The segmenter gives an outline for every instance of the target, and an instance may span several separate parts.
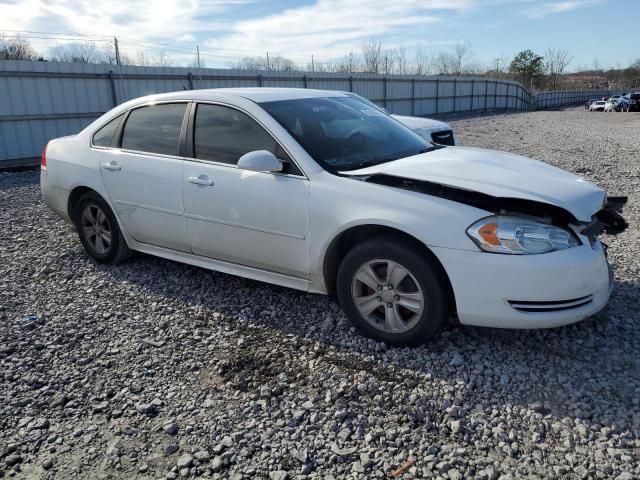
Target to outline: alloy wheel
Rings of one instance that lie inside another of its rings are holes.
[[[357,269],[352,281],[351,293],[353,301],[360,315],[373,327],[387,333],[401,333],[411,330],[419,321],[423,313],[425,305],[424,295],[415,277],[407,268],[394,261],[386,259],[375,259],[366,262]]]
[[[101,255],[105,254],[110,248],[112,240],[112,232],[107,217],[101,208],[97,205],[92,203],[86,206],[82,212],[81,221],[81,227],[87,241],[96,252]]]

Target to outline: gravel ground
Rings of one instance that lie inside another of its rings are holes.
[[[612,478],[628,480],[640,477],[640,369],[639,200],[640,114],[588,113],[581,108],[472,118],[452,122],[462,144],[494,148],[532,156],[583,175],[615,193],[632,195],[625,214],[632,227],[616,238],[606,238],[616,273],[616,287],[606,316],[568,327],[537,331],[514,331],[451,327],[426,346],[414,349],[388,348],[354,333],[336,304],[329,299],[141,255],[118,267],[98,266],[86,257],[75,234],[40,202],[37,172],[0,173],[0,477],[60,479],[198,477],[292,479],[386,478],[403,466],[402,478],[482,479],[549,478]]]

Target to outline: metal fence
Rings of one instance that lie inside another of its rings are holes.
[[[614,92],[610,90],[569,90],[565,91],[546,91],[536,93],[534,97],[534,105],[536,109],[551,108],[566,105],[581,103],[585,103],[589,100],[595,98],[599,99],[604,97],[608,97],[619,92]]]
[[[38,156],[49,139],[78,132],[96,118],[120,103],[136,97],[156,93],[188,89],[235,87],[290,87],[350,91],[369,99],[393,113],[421,116],[502,109],[527,110],[542,102],[542,106],[550,106],[551,100],[533,96],[518,82],[480,77],[410,76],[366,74],[291,72],[253,72],[241,70],[122,66],[20,61],[0,61],[0,167],[20,163]],[[570,98],[578,102],[578,95]]]

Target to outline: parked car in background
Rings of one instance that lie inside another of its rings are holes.
[[[612,97],[608,100],[605,103],[604,111],[607,112],[615,112],[617,107],[617,100]]]
[[[607,102],[605,101],[600,100],[593,102],[589,107],[589,111],[604,111]]]
[[[434,145],[385,113],[343,92],[306,89],[239,88],[173,92],[130,100],[105,114],[76,135],[50,140],[41,156],[41,190],[45,204],[76,229],[86,253],[100,264],[118,264],[137,251],[201,267],[315,293],[336,294],[350,322],[372,338],[396,345],[415,345],[430,339],[453,314],[461,324],[507,328],[543,328],[568,324],[588,318],[606,306],[611,292],[612,274],[599,235],[620,233],[628,226],[620,214],[626,199],[607,197],[605,191],[582,178],[542,162],[492,150]]]
[[[408,116],[393,114],[389,115],[411,129],[424,138],[431,142],[439,144],[452,146],[456,145],[455,137],[452,129],[447,123],[440,121],[423,117]],[[364,98],[356,94],[349,92],[344,92],[348,95],[359,99],[365,103],[388,114],[387,110]]]
[[[633,92],[627,94],[625,98],[627,103],[626,103],[624,111],[628,112],[635,111],[640,111],[640,92]]]
[[[615,110],[618,112],[622,112],[626,111],[629,104],[629,102],[626,96],[622,95],[617,99],[617,102]]]
[[[592,98],[585,102],[584,108],[585,106],[585,109],[589,109],[590,105],[594,102],[598,101],[598,99],[596,98]]]

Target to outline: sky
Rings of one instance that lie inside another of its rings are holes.
[[[625,66],[639,57],[637,21],[640,16],[640,0],[243,0],[0,0],[0,32],[10,35],[22,30],[41,52],[54,43],[72,42],[75,38],[72,34],[90,36],[97,43],[110,41],[110,36],[117,36],[124,53],[140,49],[163,50],[180,64],[193,60],[196,43],[208,67],[223,67],[244,56],[284,56],[300,64],[310,63],[312,54],[316,63],[328,62],[352,51],[358,52],[363,41],[374,39],[381,41],[383,48],[405,48],[409,56],[418,48],[429,54],[434,54],[463,41],[471,46],[474,64],[492,65],[498,57],[507,62],[519,51],[529,48],[542,55],[548,47],[567,50],[572,58],[569,70],[593,66],[596,58],[600,67]]]

